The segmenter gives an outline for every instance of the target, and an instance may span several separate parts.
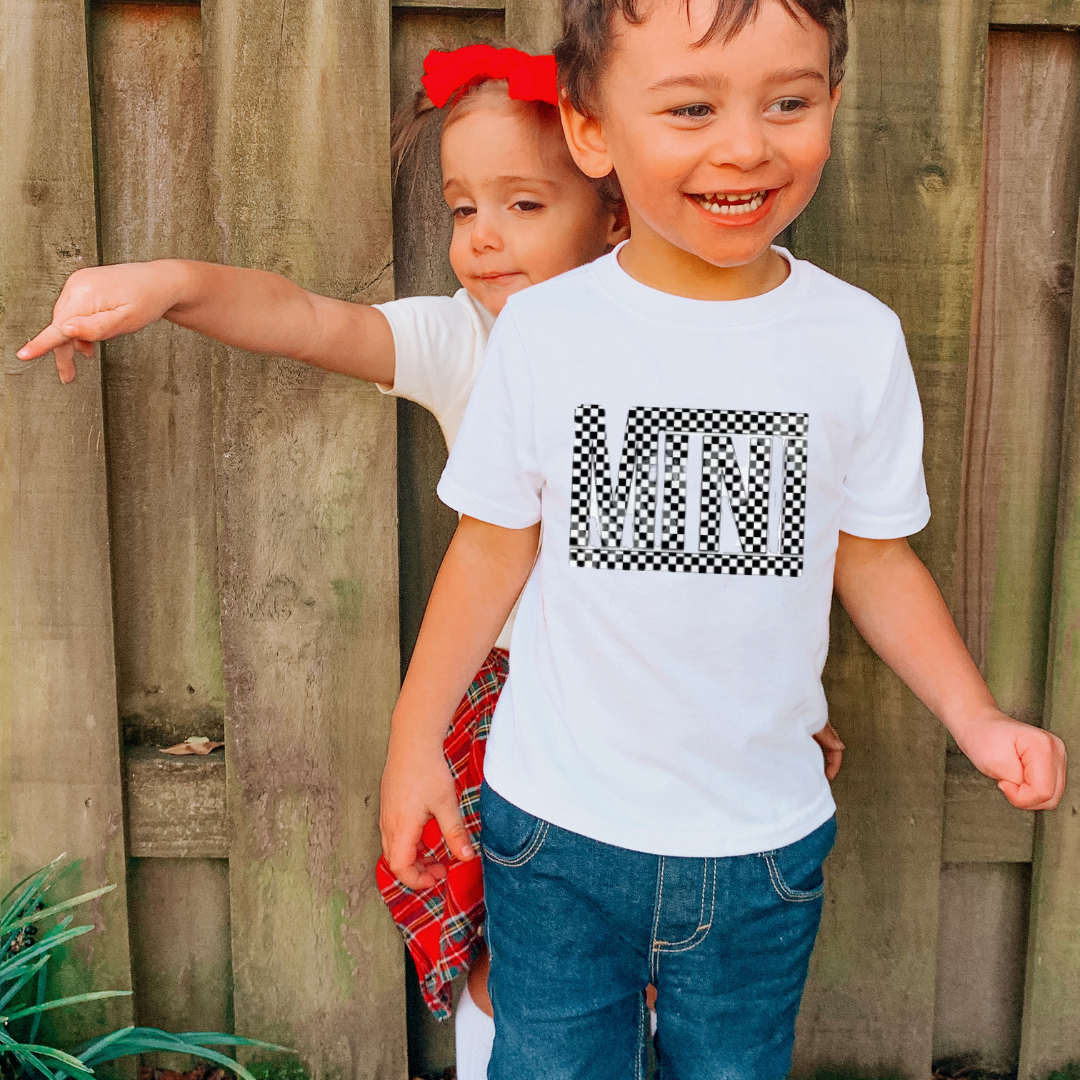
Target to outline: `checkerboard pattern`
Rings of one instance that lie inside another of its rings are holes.
[[[613,493],[607,441],[605,408],[594,404],[575,409],[575,442],[572,454],[570,564],[582,567],[757,575],[796,576],[802,573],[806,507],[808,414],[650,407],[633,407],[628,414],[623,452]],[[684,552],[689,434],[703,435],[702,504],[697,552]],[[772,443],[778,437],[784,442],[784,478],[778,554],[768,554]],[[728,498],[742,551],[719,551],[722,500]],[[654,541],[657,507],[657,467],[660,433],[664,433],[664,491],[659,550]],[[744,483],[731,435],[751,435],[748,475]],[[633,548],[621,547],[626,517],[633,505]],[[590,545],[590,517],[596,520],[600,546]]]
[[[769,500],[772,444],[772,437],[751,437],[750,442],[749,471],[748,484],[744,485],[734,446],[730,436],[709,434],[703,438],[703,462],[699,548],[703,551],[720,551],[722,498],[727,495],[735,522],[742,551],[748,554],[768,553]]]
[[[661,516],[660,547],[665,550],[682,551],[685,540],[687,485],[686,465],[689,448],[689,435],[685,433],[667,433],[665,441],[664,493]]]

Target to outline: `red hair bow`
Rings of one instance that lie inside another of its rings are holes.
[[[449,52],[433,50],[428,53],[424,61],[425,75],[420,79],[428,97],[436,107],[443,107],[455,93],[470,85],[489,79],[508,81],[510,98],[526,101],[537,100],[558,106],[557,67],[554,55],[533,56],[514,48],[497,49],[489,45],[475,44]]]

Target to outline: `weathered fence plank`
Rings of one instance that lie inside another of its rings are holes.
[[[1068,350],[1077,207],[1080,202],[1080,40],[1068,33],[997,32],[991,35],[987,67],[982,248],[975,290],[976,301],[968,385],[968,411],[954,609],[961,632],[1002,708],[1019,719],[1039,724],[1043,708],[1065,373]]]
[[[379,852],[378,787],[398,680],[394,409],[374,388],[289,362],[263,360],[222,350],[214,373],[219,447],[219,543],[230,822],[230,889],[236,1029],[296,1047],[315,1077],[401,1077],[406,1066],[401,942],[375,888],[373,868]],[[203,5],[204,59],[214,175],[212,201],[220,260],[281,271],[306,286],[345,299],[370,302],[392,297],[391,217],[388,157],[389,7],[384,0],[326,0],[285,7],[271,20],[259,0],[209,0]]]
[[[126,754],[128,842],[132,856],[226,856],[224,762],[218,764],[217,786],[198,782],[215,765],[164,757],[146,743],[172,744],[192,735],[224,738],[214,491],[213,410],[209,343],[190,332],[163,322],[105,345],[105,384],[118,694]],[[210,250],[209,157],[205,131],[199,6],[112,3],[92,6],[90,18],[102,262],[118,262],[166,257],[206,258]],[[159,928],[185,925],[210,881],[217,882],[225,865],[169,860],[149,871],[133,861],[129,904],[137,1015],[142,1024],[217,1031],[232,1020],[225,1008],[229,987],[203,987],[196,975],[231,981],[227,926],[210,925],[216,909],[208,901],[199,932],[172,938]],[[138,886],[152,877],[154,888]]]
[[[982,83],[988,16],[987,3],[952,0],[899,5],[875,0],[856,6],[852,23],[852,53],[834,138],[834,155],[815,201],[795,226],[795,251],[880,297],[901,315],[922,394],[927,430],[925,461],[934,519],[914,543],[949,596],[954,568],[966,368],[981,156]],[[836,786],[841,834],[829,867],[830,890],[801,1020],[796,1069],[804,1074],[826,1064],[847,1067],[872,1075],[926,1076],[931,1065],[945,752],[944,731],[869,651],[845,616],[837,612],[826,679],[833,719],[849,748]]]
[[[1040,1080],[1053,1070],[1080,1059],[1080,788],[1074,776],[1057,811],[1038,816],[1032,884],[1032,901],[1019,1076],[1023,1080]],[[1058,501],[1048,669],[1043,724],[1063,738],[1074,753],[1080,744],[1080,669],[1078,643],[1080,628],[1080,434],[1075,422],[1064,424]],[[1075,421],[1080,412],[1080,293],[1073,291],[1072,324],[1065,395],[1065,416]]]
[[[164,322],[106,345],[105,384],[115,591],[118,694],[126,744],[175,743],[193,734],[222,739],[223,719],[214,492],[213,419],[209,343],[191,332]],[[113,3],[94,8],[91,15],[95,118],[103,263],[167,258],[207,258],[210,249],[209,156],[206,143],[199,6]]]
[[[506,0],[505,11],[505,32],[510,42],[519,48],[535,53],[550,52],[561,35],[562,28],[561,9],[561,0]]]
[[[990,23],[996,26],[1016,26],[1074,30],[1080,28],[1080,0],[991,0],[990,11]]]
[[[29,366],[14,359],[15,350],[42,326],[68,273],[98,261],[84,4],[79,0],[4,0],[0,5],[0,344],[3,374],[1,413],[10,424],[10,470],[0,494],[12,541],[0,554],[10,589],[11,648],[0,655],[1,680],[9,689],[0,703],[0,722],[11,747],[11,875],[18,877],[65,851],[86,861],[67,889],[115,883],[119,888],[84,911],[98,927],[72,947],[73,962],[64,966],[56,991],[130,987],[121,784],[114,667],[101,380],[97,362],[82,363],[80,379],[70,387],[60,386],[50,358]],[[73,1041],[130,1018],[130,1001],[115,999],[64,1018],[64,1037]]]

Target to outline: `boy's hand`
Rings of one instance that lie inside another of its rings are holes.
[[[822,749],[825,761],[825,778],[830,782],[837,776],[841,768],[843,752],[846,748],[839,735],[829,721],[824,727],[812,737]]]
[[[994,708],[967,725],[955,727],[953,733],[962,751],[982,773],[996,780],[999,788],[1015,807],[1025,810],[1044,810],[1056,807],[1063,793],[1066,779],[1066,746],[1059,737],[1042,729],[1015,720]]]
[[[93,343],[136,331],[157,320],[178,301],[180,265],[172,261],[160,261],[85,268],[77,271],[68,278],[54,307],[51,323],[16,354],[22,360],[33,360],[52,350],[61,383],[69,383],[77,377],[73,357],[76,350],[87,356],[93,356]]]
[[[434,816],[453,856],[463,862],[475,857],[459,812],[454,782],[440,747],[433,754],[421,753],[414,747],[410,750],[395,745],[392,740],[381,784],[380,827],[383,851],[393,873],[410,889],[427,889],[446,877],[447,868],[435,860],[421,858],[421,833],[428,820]]]

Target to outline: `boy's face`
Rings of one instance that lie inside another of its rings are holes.
[[[570,155],[557,119],[553,116],[538,123],[536,109],[522,106],[503,95],[493,93],[449,123],[442,134],[441,153],[444,197],[454,216],[454,230],[449,255],[452,268],[464,288],[495,316],[513,293],[595,259],[626,236],[589,181],[576,167]]]
[[[615,45],[595,96],[596,116],[585,118],[564,107],[564,118],[579,165],[595,176],[615,165],[630,211],[634,247],[645,244],[672,257],[687,253],[714,267],[744,267],[763,256],[775,236],[794,220],[812,197],[830,151],[831,123],[840,94],[829,90],[829,48],[827,32],[802,13],[798,22],[775,0],[763,0],[756,18],[727,43],[720,35],[706,45],[694,47],[711,25],[713,0],[690,0],[689,13],[682,0],[653,0],[642,24],[617,26]]]

